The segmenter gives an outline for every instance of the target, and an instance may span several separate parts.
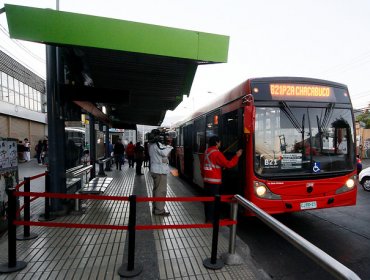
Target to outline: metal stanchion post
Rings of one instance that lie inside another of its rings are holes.
[[[8,263],[2,264],[0,266],[0,273],[8,273],[15,272],[21,270],[27,266],[27,263],[23,261],[17,261],[16,253],[16,226],[14,222],[16,218],[16,198],[14,193],[16,188],[7,188],[8,202],[8,211],[7,209],[8,215]]]
[[[45,213],[40,215],[39,217],[39,221],[49,221],[54,220],[57,218],[50,214],[50,199],[49,197],[45,197]],[[45,174],[45,193],[49,193],[50,191],[50,175],[48,171],[46,171]]]
[[[215,270],[221,269],[224,265],[224,263],[221,259],[217,259],[217,254],[218,238],[219,228],[220,212],[221,200],[220,195],[215,195],[214,207],[213,228],[212,241],[212,245],[211,258],[206,259],[203,261],[203,265],[207,268]]]
[[[236,241],[236,233],[237,225],[233,224],[230,229],[229,246],[229,252],[222,255],[222,258],[225,264],[230,265],[238,265],[243,263],[242,259],[239,255],[235,253]],[[234,202],[231,202],[231,220],[236,221],[237,221],[238,208],[238,204],[235,200]]]
[[[35,233],[31,233],[30,230],[30,226],[28,225],[24,225],[24,231],[23,235],[17,235],[17,240],[28,240],[33,239],[38,237],[39,236]],[[29,196],[25,196],[24,199],[24,221],[30,222],[30,198]],[[30,192],[30,181],[31,181],[29,177],[24,177],[25,184],[24,185],[24,192]]]
[[[123,263],[121,266],[118,271],[118,273],[120,276],[129,278],[134,277],[138,275],[142,272],[142,266],[137,264],[136,263],[136,267],[134,263],[135,259],[135,238],[136,216],[136,195],[132,195],[129,197],[130,207],[129,217],[128,232],[128,262],[126,267]]]
[[[235,249],[236,233],[236,229],[237,225],[235,224],[234,223],[231,227],[230,231],[229,248],[229,253],[231,254],[235,254]],[[237,221],[237,215],[238,205],[235,201],[234,203],[231,203],[231,218],[233,221]]]

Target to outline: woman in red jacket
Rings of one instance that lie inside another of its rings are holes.
[[[219,194],[222,181],[222,168],[231,168],[237,165],[239,158],[242,154],[242,150],[241,149],[237,151],[235,156],[229,161],[225,157],[219,150],[221,142],[218,136],[213,136],[209,138],[209,147],[205,154],[203,168],[203,176],[205,195],[208,196],[214,196]],[[214,206],[214,202],[205,202],[205,214],[206,222],[212,222],[213,218]]]

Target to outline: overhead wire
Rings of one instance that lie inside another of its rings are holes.
[[[0,26],[0,31],[4,34],[14,43],[19,47],[30,55],[35,59],[42,63],[46,64],[46,60],[35,54],[20,42],[19,40],[13,39],[10,38],[10,34],[9,33],[6,29],[1,23]]]
[[[366,65],[370,65],[370,50],[369,50],[355,57],[350,61],[346,63],[342,63],[332,67],[320,73],[321,74],[319,75],[344,73],[352,70],[356,68],[363,67]],[[352,99],[356,98],[356,99],[360,98],[369,97],[370,93],[370,90],[366,90],[358,93],[355,93],[351,92]],[[369,100],[364,102],[369,102],[370,104],[370,97],[369,99]],[[364,107],[367,108],[369,107]]]
[[[354,58],[349,62],[347,63],[343,63],[336,65],[321,72],[320,75],[324,75],[330,73],[330,74],[338,72],[345,72],[351,69],[363,65],[361,64],[370,63],[370,50],[369,50]]]
[[[15,54],[14,49],[14,45],[12,45],[12,43],[19,47],[18,52],[22,51],[27,53],[24,55],[28,55],[35,59],[40,63],[46,65],[46,60],[36,55],[25,46],[18,41],[19,40],[11,39],[8,32],[4,26],[0,24],[0,32],[3,33],[8,40],[1,40],[0,49],[1,50],[15,60],[22,64],[27,68],[39,76],[43,78],[45,78],[45,74],[41,74],[41,72],[37,70],[33,67],[31,66],[23,60],[20,61],[19,56],[20,55]]]

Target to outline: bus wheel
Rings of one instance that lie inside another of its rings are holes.
[[[370,177],[364,177],[361,182],[361,184],[363,187],[365,191],[370,191]]]

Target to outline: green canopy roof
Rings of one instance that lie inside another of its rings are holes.
[[[228,36],[207,33],[94,16],[51,10],[5,4],[5,8],[10,34],[12,38],[60,46],[65,56],[64,64],[73,63],[70,59],[80,59],[84,69],[88,68],[94,83],[94,92],[67,84],[62,94],[68,96],[68,92],[74,92],[68,98],[75,100],[81,100],[100,103],[114,104],[117,112],[125,111],[112,116],[118,123],[130,123],[157,124],[163,120],[166,109],[173,109],[181,102],[183,94],[189,94],[192,82],[198,65],[205,64],[227,62],[229,40]],[[125,110],[118,110],[122,105]]]
[[[24,40],[50,44],[65,45],[74,45],[107,49],[143,53],[212,62],[226,62],[227,60],[229,37],[207,33],[134,22],[101,17],[52,10],[10,5],[6,4],[5,8],[7,16],[9,28],[9,32],[13,38]]]

